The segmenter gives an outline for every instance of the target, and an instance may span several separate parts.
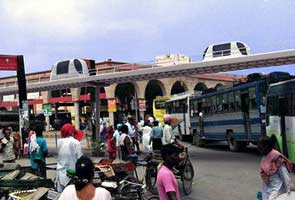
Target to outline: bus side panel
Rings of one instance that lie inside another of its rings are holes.
[[[280,117],[278,116],[269,116],[269,124],[266,128],[266,130],[267,136],[271,137],[274,136],[276,137],[278,144],[281,150],[282,148],[282,141],[281,132]]]
[[[287,116],[285,117],[286,129],[286,135],[287,143],[289,158],[294,164],[295,162],[295,117],[293,116]]]
[[[211,140],[226,140],[226,136],[227,130],[232,130],[234,134],[236,140],[241,141],[246,141],[247,139],[247,134],[245,134],[245,130],[243,117],[242,112],[235,112],[231,113],[227,113],[217,114],[206,116],[204,116],[204,135],[206,139]]]
[[[249,112],[249,116],[251,120],[251,136],[250,140],[255,142],[258,141],[258,140],[261,135],[261,123],[260,114],[258,110],[250,110]]]
[[[185,113],[185,119],[186,117],[185,121],[186,125],[185,127],[184,121],[184,117],[183,113],[173,113],[175,114],[170,114],[171,118],[177,119],[179,121],[179,125],[178,127],[174,127],[173,129],[173,133],[176,135],[181,135],[179,134],[186,135],[190,135],[190,128],[191,126],[189,113]]]

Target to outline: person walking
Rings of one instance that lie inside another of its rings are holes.
[[[158,172],[157,177],[157,181],[156,183],[159,196],[160,200],[179,200],[181,199],[179,190],[175,175],[174,175],[173,171],[173,167],[177,166],[180,161],[179,157],[180,149],[174,145],[172,144],[166,144],[168,145],[163,145],[161,149],[161,154],[164,161]]]
[[[137,129],[136,124],[133,117],[130,115],[128,115],[127,118],[127,122],[124,124],[128,126],[128,134],[129,136],[132,140],[133,145],[136,146],[138,153],[140,150],[138,140],[138,134],[139,134],[137,130],[135,129]]]
[[[18,149],[16,149],[16,144],[13,137],[10,129],[6,127],[3,130],[3,136],[4,136],[1,140],[0,149],[0,153],[2,153],[3,157],[3,163],[15,163],[16,157],[16,152],[18,152]]]
[[[128,134],[128,127],[127,125],[123,125],[121,128],[120,144],[121,152],[122,156],[122,160],[127,161],[129,159],[128,156],[134,153],[134,150],[132,141]]]
[[[117,124],[116,129],[114,133],[113,138],[116,142],[116,146],[118,158],[120,159],[121,157],[120,143],[120,139],[121,131],[122,124],[118,123],[120,124]]]
[[[171,118],[169,114],[165,114],[163,118],[164,118],[164,122],[165,124],[163,130],[163,137],[162,141],[163,145],[165,145],[173,142],[175,137],[174,136],[171,125]]]
[[[82,155],[82,151],[80,142],[73,137],[74,134],[76,130],[72,124],[66,123],[61,129],[61,136],[62,138],[58,140],[57,145],[57,165],[56,182],[57,190],[58,192],[62,192],[63,190],[67,185],[70,181],[70,179],[66,174],[66,170],[69,169],[75,169],[75,165],[77,161]]]
[[[117,152],[116,146],[116,142],[114,136],[113,138],[114,132],[113,126],[109,126],[107,130],[107,132],[105,136],[105,137],[107,144],[107,150],[109,155],[109,159],[113,160],[116,159],[116,150]]]
[[[295,190],[294,184],[291,182],[290,173],[292,170],[292,163],[283,155],[279,152],[273,148],[272,142],[270,137],[266,136],[262,136],[258,142],[258,148],[263,156],[260,165],[260,174],[263,182],[262,191],[262,200],[272,200],[281,194],[287,192],[291,190]]]
[[[105,121],[101,121],[100,132],[100,136],[101,142],[105,143],[106,142],[105,137],[106,132],[107,134],[107,123]]]
[[[48,154],[48,149],[46,140],[43,137],[43,126],[37,125],[33,128],[34,132],[35,133],[31,134],[29,145],[30,158],[31,166],[33,173],[39,176],[46,178],[46,158]]]
[[[153,126],[152,131],[150,143],[150,145],[152,141],[152,146],[153,150],[161,150],[162,145],[163,129],[163,128],[159,126],[159,123],[156,119],[154,122],[154,128]]]
[[[152,127],[151,129],[149,122],[148,124],[148,120],[147,122],[144,122],[144,126],[142,128],[142,143],[144,148],[144,152],[151,152],[152,149],[150,143],[152,131]]]
[[[95,187],[93,183],[94,173],[94,165],[90,158],[89,158],[85,156],[81,156],[77,161],[75,165],[76,177],[73,185],[70,185],[65,188],[60,197],[59,200],[111,200],[112,198],[110,192],[105,189],[101,187]]]

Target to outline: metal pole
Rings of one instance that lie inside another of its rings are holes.
[[[100,88],[101,87],[97,86],[95,88],[95,131],[93,131],[93,142],[97,141],[98,138],[100,138],[100,109]]]

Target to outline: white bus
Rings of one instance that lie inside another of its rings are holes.
[[[166,112],[171,115],[172,121],[172,125],[174,134],[179,136],[182,140],[183,136],[186,136],[191,135],[191,131],[190,126],[191,125],[190,121],[190,117],[189,113],[190,107],[189,102],[190,104],[189,98],[195,94],[196,93],[189,92],[185,92],[187,93],[182,93],[171,96],[171,98],[170,99],[166,101]]]

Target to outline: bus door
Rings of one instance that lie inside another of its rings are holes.
[[[249,114],[249,95],[248,90],[244,91],[241,91],[241,108],[243,115],[244,127],[245,133],[247,136],[248,140],[251,140],[252,136],[251,131],[251,120]]]
[[[200,137],[204,137],[204,121],[203,114],[202,101],[200,102],[198,102],[198,113],[199,125],[199,129]]]
[[[279,105],[284,105],[280,107],[279,111],[280,121],[280,125],[281,129],[280,131],[282,139],[282,147],[283,153],[287,158],[289,157],[288,152],[287,140],[286,131],[286,115],[288,112],[288,101],[284,95],[283,97],[279,97]]]

